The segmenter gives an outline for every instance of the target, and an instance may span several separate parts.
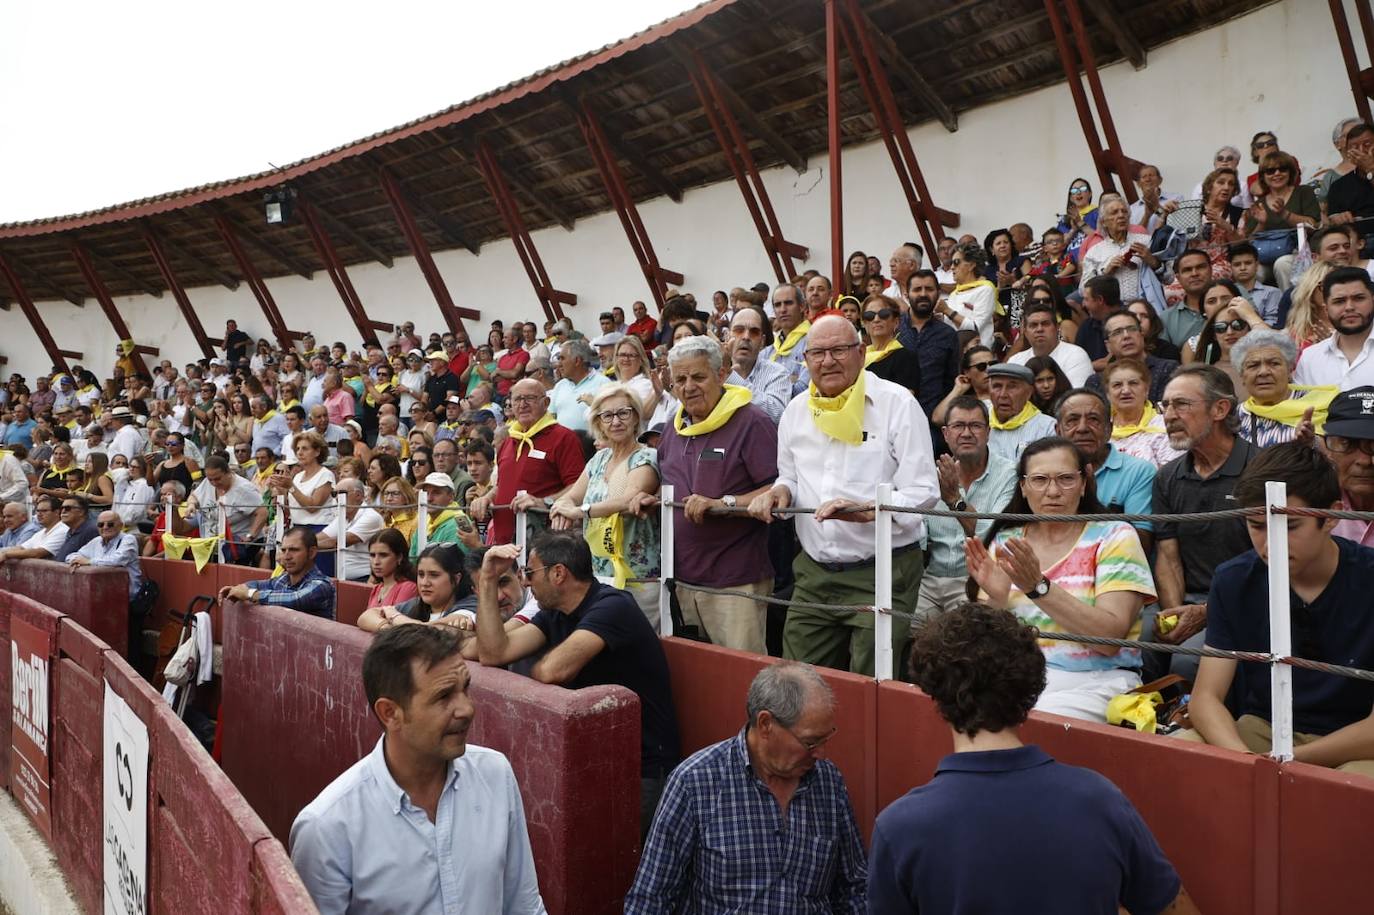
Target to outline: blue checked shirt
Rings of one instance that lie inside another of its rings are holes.
[[[296,610],[332,620],[335,616],[335,586],[333,581],[322,573],[313,565],[299,584],[293,584],[289,572],[267,580],[245,582],[246,586],[257,590],[255,604],[278,606]]]
[[[801,779],[784,818],[773,795],[751,768],[743,729],[737,736],[701,750],[679,766],[669,778],[625,906],[625,915],[747,913],[751,915],[798,915],[808,913],[866,913],[866,858],[842,776],[832,762],[822,759]]]

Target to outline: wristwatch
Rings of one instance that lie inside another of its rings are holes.
[[[721,499],[722,503],[728,508],[735,508],[737,505],[737,499],[735,495],[731,494],[726,494]]]
[[[952,511],[959,512],[966,511],[968,506],[967,500],[961,498],[951,505],[950,508]]]
[[[1051,588],[1051,581],[1043,575],[1041,581],[1034,587],[1030,591],[1027,596],[1033,600],[1041,599],[1047,596]]]

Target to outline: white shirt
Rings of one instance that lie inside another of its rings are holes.
[[[962,292],[952,292],[945,298],[950,309],[963,317],[964,323],[960,325],[949,319],[944,319],[949,325],[957,330],[977,330],[982,345],[992,347],[994,332],[994,319],[997,303],[997,289],[989,285],[980,284]]]
[[[1164,225],[1165,216],[1156,211],[1150,217],[1148,226],[1144,221],[1145,214],[1145,203],[1143,199],[1139,199],[1134,203],[1130,205],[1128,218],[1131,225],[1142,226],[1148,233],[1152,233]],[[1161,205],[1172,202],[1181,202],[1181,198],[1177,195],[1161,191],[1159,197],[1159,204]]]
[[[57,553],[69,535],[69,528],[65,523],[59,521],[51,528],[47,530],[40,530],[22,544],[22,549],[44,549],[53,559],[61,559],[66,557],[58,557]]]
[[[23,471],[22,465],[18,459],[11,454],[7,453],[0,457],[0,504],[11,501],[23,501],[29,487],[27,478]]]
[[[356,512],[346,529],[346,537],[357,536],[360,542],[347,544],[343,549],[342,578],[352,581],[362,580],[370,574],[369,542],[373,536],[385,526],[384,518],[373,508],[362,506]],[[332,537],[334,531],[329,532]]]
[[[334,483],[336,479],[332,471],[322,466],[312,477],[306,478],[304,470],[295,474],[292,480],[294,488],[289,494],[290,516],[291,524],[316,525],[327,525],[333,521],[335,514],[335,506],[328,498],[322,506],[314,508],[306,508],[299,503],[295,494],[296,489],[305,494],[310,494],[322,485]]]
[[[154,500],[156,494],[150,484],[142,477],[131,480],[127,469],[118,468],[110,473],[115,479],[113,510],[118,514],[127,528],[147,518],[147,508]]]
[[[1300,385],[1318,385],[1335,386],[1342,391],[1374,384],[1374,332],[1369,335],[1353,362],[1349,361],[1337,346],[1342,335],[1334,333],[1326,339],[1311,346],[1301,353],[1294,375],[1294,383]]]
[[[941,286],[951,286],[956,285],[952,269],[946,269],[938,266],[932,271],[936,274],[937,283]]]
[[[1049,354],[1068,378],[1072,387],[1082,387],[1093,373],[1092,361],[1084,349],[1066,341],[1060,341],[1054,350]],[[1024,366],[1035,355],[1032,349],[1026,349],[1010,357],[1007,362]]]
[[[812,420],[807,396],[794,397],[784,412],[779,427],[777,484],[790,490],[793,505],[815,507],[838,497],[868,504],[874,499],[877,484],[888,481],[894,487],[890,504],[916,508],[930,507],[937,501],[939,490],[927,417],[909,390],[865,371],[864,443],[855,446],[833,439],[820,430]],[[802,547],[816,562],[861,562],[874,557],[874,524],[834,520],[817,522],[812,514],[796,515],[796,528]],[[924,532],[923,516],[913,514],[893,514],[892,546],[905,546],[918,540]]]
[[[141,453],[143,449],[143,440],[134,423],[129,423],[120,427],[115,434],[108,453],[111,458],[121,454],[130,460]]]
[[[428,376],[427,370],[412,371],[408,369],[401,372],[397,381],[412,393],[401,393],[398,405],[399,414],[403,417],[409,417],[410,409],[415,402],[418,395],[423,393],[425,382]],[[434,405],[436,409],[442,405]]]
[[[217,518],[214,511],[208,508],[212,505],[219,505],[226,515],[226,521],[235,541],[241,542],[249,539],[253,517],[262,505],[262,496],[252,482],[230,473],[231,481],[228,491],[221,495],[208,478],[203,479],[193,492],[193,496],[202,513],[200,528],[204,536],[217,529]]]

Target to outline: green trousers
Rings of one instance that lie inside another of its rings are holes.
[[[793,606],[788,608],[783,634],[783,657],[817,665],[843,669],[847,661],[849,671],[871,677],[874,673],[874,637],[875,615],[870,612],[813,609]],[[874,568],[870,566],[835,572],[822,568],[803,551],[798,552],[793,564],[795,583],[792,599],[796,601],[839,606],[873,605],[874,599]],[[911,550],[893,558],[893,610],[909,614],[915,609],[923,571],[923,557],[920,550]],[[909,639],[910,625],[908,618],[898,617],[893,619],[892,640],[895,674],[904,668],[902,653]]]

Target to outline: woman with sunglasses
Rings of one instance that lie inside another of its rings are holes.
[[[1321,210],[1315,191],[1307,185],[1297,183],[1298,165],[1293,156],[1279,151],[1272,151],[1265,154],[1259,163],[1258,192],[1246,213],[1244,225],[1245,234],[1261,231],[1292,229],[1300,225],[1314,226],[1321,221]]]
[[[657,579],[660,573],[660,529],[656,502],[660,481],[657,451],[637,441],[643,426],[643,406],[637,397],[624,384],[614,383],[599,387],[591,400],[589,425],[593,437],[608,444],[595,454],[570,488],[554,502],[549,515],[553,530],[583,529],[592,549],[594,575],[603,581],[622,587],[633,595],[655,631],[659,631],[660,618]],[[626,582],[628,578],[656,580]]]
[[[914,396],[918,394],[921,374],[919,360],[916,354],[896,340],[902,311],[897,301],[882,295],[868,297],[863,303],[863,327],[870,341],[865,353],[865,369],[876,376],[907,388]]]
[[[1051,518],[1017,525],[995,520],[984,539],[967,538],[964,551],[970,576],[971,597],[1011,611],[1022,621],[1046,632],[1070,632],[1116,639],[1139,638],[1141,606],[1156,599],[1156,591],[1148,562],[1135,529],[1125,522],[1054,521],[1052,516],[1105,512],[1095,494],[1094,475],[1073,443],[1057,436],[1031,442],[1018,461],[1018,485],[1005,512],[1030,513]],[[1034,708],[1070,717],[1103,722],[1109,700],[1140,685],[1141,650],[1042,640],[1046,663],[1046,686]]]
[[[990,404],[990,388],[987,370],[997,361],[989,348],[977,343],[965,350],[961,358],[961,373],[956,377],[954,385],[950,392],[940,403],[931,414],[931,423],[937,426],[943,425],[946,420],[949,405],[957,398],[967,395],[975,396],[986,404]]]
[[[187,454],[185,437],[181,432],[168,433],[165,440],[167,451],[167,457],[156,466],[156,485],[160,487],[171,481],[180,482],[188,493],[194,489],[196,477],[200,475],[200,466]]]
[[[448,625],[468,631],[475,631],[475,615],[477,600],[473,583],[464,566],[464,553],[453,544],[441,543],[428,546],[421,554],[416,564],[416,596],[393,606],[378,606],[367,609],[358,620],[358,627],[366,631],[376,632],[398,625],[421,623]]]
[[[434,464],[431,447],[412,447],[409,459],[406,463],[405,472],[405,478],[412,486],[418,488],[427,476],[434,471]]]
[[[1206,320],[1201,332],[1186,342],[1183,348],[1183,365],[1199,362],[1216,365],[1232,377],[1238,395],[1244,395],[1244,386],[1240,374],[1231,361],[1231,347],[1252,329],[1259,329],[1267,327],[1247,300],[1241,295],[1237,286],[1229,280],[1212,280],[1203,290],[1200,298]]]
[[[404,535],[392,528],[385,528],[373,535],[369,543],[369,555],[371,578],[374,585],[367,602],[367,608],[400,605],[418,595],[414,570],[409,559],[408,548]]]
[[[1098,207],[1093,201],[1093,191],[1087,179],[1077,178],[1070,183],[1066,197],[1065,210],[1058,223],[1057,227],[1064,237],[1065,250],[1077,261],[1079,257],[1079,251],[1086,237],[1096,230],[1098,222]]]

